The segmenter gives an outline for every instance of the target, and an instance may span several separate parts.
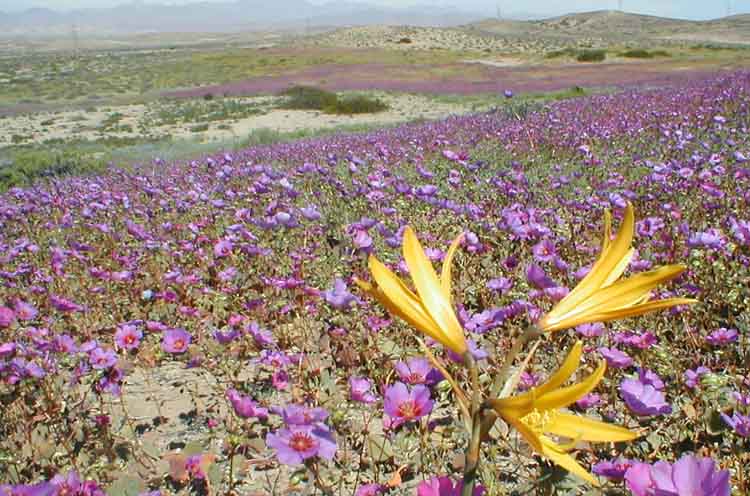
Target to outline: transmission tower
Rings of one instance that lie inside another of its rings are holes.
[[[731,0],[726,0],[726,15],[727,17],[731,16],[732,12],[732,9]]]
[[[623,12],[623,0],[618,0],[618,10],[621,12]]]
[[[496,12],[497,18],[498,20],[502,20],[502,13],[501,4],[499,1],[496,6]]]

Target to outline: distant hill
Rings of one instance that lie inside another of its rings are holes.
[[[0,35],[57,35],[70,33],[73,25],[82,34],[124,34],[144,32],[219,32],[249,30],[262,30],[312,26],[328,26],[335,27],[372,24],[402,24],[444,26],[468,23],[479,20],[482,16],[454,8],[418,7],[391,8],[344,1],[336,1],[321,5],[315,5],[305,0],[228,0],[220,3],[201,2],[182,5],[164,5],[135,2],[110,8],[91,8],[62,12],[49,9],[33,8],[19,12],[0,14]]]
[[[750,14],[736,15],[708,21],[696,21],[668,18],[609,10],[570,14],[541,20],[522,21],[487,19],[471,24],[467,28],[490,34],[511,36],[518,35],[573,38],[592,37],[623,41],[632,40],[634,36],[643,38],[700,41],[705,42],[750,44]]]

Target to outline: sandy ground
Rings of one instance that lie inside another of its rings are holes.
[[[26,143],[53,140],[95,140],[108,137],[170,136],[174,138],[194,138],[204,141],[216,141],[243,138],[258,129],[268,129],[284,132],[289,132],[304,129],[317,129],[356,124],[391,124],[423,118],[434,119],[453,114],[464,113],[472,109],[463,105],[437,102],[429,98],[416,95],[398,95],[376,94],[391,107],[385,112],[350,116],[329,115],[316,111],[286,110],[273,108],[279,102],[277,97],[253,97],[235,99],[261,108],[261,114],[238,119],[208,122],[208,130],[197,132],[193,130],[202,121],[162,126],[150,126],[148,118],[153,109],[147,105],[132,105],[107,107],[90,111],[70,111],[28,114],[0,119],[0,147],[11,146],[13,135],[24,136]],[[113,113],[122,115],[115,127],[105,128],[104,123]]]

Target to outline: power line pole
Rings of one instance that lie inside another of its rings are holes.
[[[731,16],[732,12],[732,9],[731,0],[726,0],[726,15],[727,17]]]
[[[496,12],[497,18],[498,20],[502,20],[502,14],[501,5],[499,1],[496,6]]]
[[[623,0],[618,0],[618,10],[621,12],[623,12]]]

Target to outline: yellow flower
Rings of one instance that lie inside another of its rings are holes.
[[[616,442],[627,441],[637,438],[637,434],[622,427],[563,412],[559,410],[570,405],[594,389],[602,379],[606,369],[606,362],[602,361],[597,370],[582,382],[566,387],[560,387],[575,371],[579,364],[582,352],[582,343],[578,341],[560,368],[546,383],[525,393],[513,397],[490,400],[489,403],[496,413],[517,430],[532,447],[536,451],[549,460],[593,484],[598,485],[597,481],[568,453],[579,441],[600,442]],[[569,438],[571,442],[561,445],[545,434]]]
[[[456,238],[451,245],[445,257],[440,278],[439,278],[412,229],[408,226],[404,232],[403,247],[403,255],[416,288],[416,294],[409,289],[404,282],[382,263],[371,255],[368,262],[371,273],[378,287],[357,279],[357,284],[381,303],[388,311],[404,320],[421,332],[431,337],[456,353],[464,354],[468,349],[462,328],[453,309],[451,293],[451,266],[452,260],[462,239],[462,235]]]
[[[589,272],[572,291],[552,308],[537,324],[540,329],[552,332],[591,322],[603,322],[642,314],[674,306],[695,303],[696,300],[684,298],[671,298],[662,300],[650,301],[651,291],[660,284],[673,279],[680,275],[686,268],[682,265],[668,265],[624,279],[619,280],[632,258],[634,251],[631,245],[634,232],[634,214],[632,204],[628,204],[622,224],[614,240],[610,242],[611,218],[610,213],[605,211],[604,236],[600,255]]]

